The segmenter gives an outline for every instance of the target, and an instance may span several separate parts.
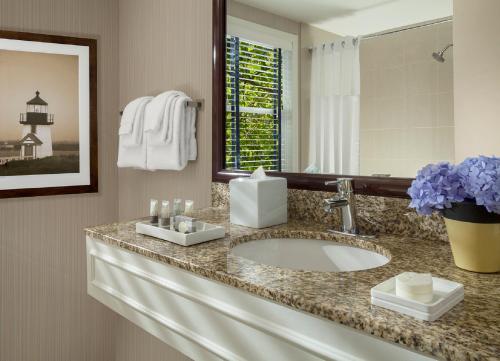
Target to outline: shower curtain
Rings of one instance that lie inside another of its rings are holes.
[[[312,54],[310,108],[309,163],[309,168],[321,173],[330,173],[352,175],[359,175],[359,125],[360,103],[360,81],[359,40],[351,37],[344,37],[331,44],[327,44],[314,48]]]

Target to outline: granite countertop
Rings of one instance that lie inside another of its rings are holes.
[[[443,242],[387,235],[380,235],[375,240],[365,241],[351,237],[335,235],[324,232],[326,226],[290,220],[287,224],[259,230],[229,224],[227,210],[221,207],[197,211],[196,217],[210,223],[226,226],[226,238],[188,247],[180,246],[135,233],[135,221],[98,226],[86,229],[86,234],[91,237],[145,256],[192,272],[294,308],[340,323],[441,359],[454,360],[500,360],[500,274],[478,274],[459,269],[454,265],[449,245]],[[386,266],[363,271],[334,273],[287,270],[259,264],[229,254],[230,247],[250,239],[262,239],[271,237],[291,237],[329,239],[377,251],[392,258]],[[370,301],[370,289],[379,283],[404,271],[429,272],[436,276],[465,284],[465,299],[437,321],[431,322],[422,321],[372,305]]]

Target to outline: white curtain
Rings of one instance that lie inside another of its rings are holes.
[[[295,139],[293,119],[293,112],[294,108],[293,99],[293,51],[282,49],[282,100],[281,123],[281,170],[285,172],[297,172],[298,154]]]
[[[352,175],[359,175],[359,130],[360,86],[359,41],[351,37],[345,37],[333,43],[314,48],[312,54],[310,109],[309,167],[321,173],[330,173]]]

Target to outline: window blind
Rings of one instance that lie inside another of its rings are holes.
[[[226,161],[225,168],[230,169],[253,170],[262,165],[265,169],[281,171],[282,166],[281,123],[282,101],[282,52],[280,48],[274,48],[244,40],[237,37],[227,35],[226,40]]]

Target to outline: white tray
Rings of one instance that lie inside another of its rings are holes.
[[[433,285],[434,293],[432,301],[425,303],[407,299],[397,296],[395,290],[395,279],[394,277],[379,284],[371,289],[371,300],[372,304],[415,317],[422,320],[433,321],[437,319],[464,299],[464,289],[462,284],[450,281],[437,277],[433,277]]]
[[[196,224],[196,232],[190,233],[182,233],[154,225],[148,222],[140,222],[136,223],[136,232],[178,244],[184,246],[188,246],[216,239],[223,238],[225,235],[225,231],[224,227],[219,226],[197,221]]]

